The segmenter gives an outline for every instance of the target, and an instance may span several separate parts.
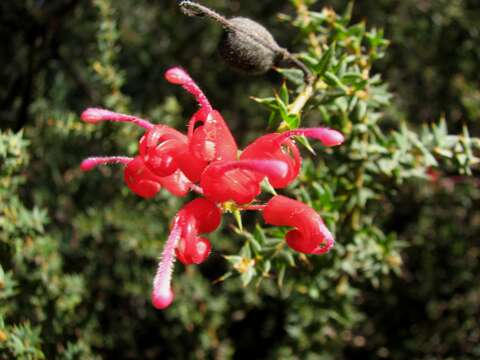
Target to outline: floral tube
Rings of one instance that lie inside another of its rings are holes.
[[[269,176],[269,182],[275,188],[283,188],[289,185],[298,175],[301,165],[301,157],[298,148],[291,139],[292,136],[297,136],[301,135],[319,140],[325,146],[329,147],[341,144],[344,140],[343,135],[335,130],[321,127],[319,128],[308,128],[291,130],[283,133],[276,133],[264,135],[256,140],[245,148],[240,157],[241,160],[252,159],[267,159],[284,161],[288,166],[288,171],[282,176]]]
[[[287,233],[286,237],[286,241],[289,246],[296,251],[307,254],[314,254],[319,255],[327,252],[334,246],[334,239],[332,235],[325,225],[319,214],[313,209],[301,202],[280,195],[272,198],[267,204],[263,211],[263,216],[266,223],[271,225],[282,226],[290,226],[296,228]]]
[[[236,161],[223,161],[215,162],[209,165],[202,175],[200,184],[205,196],[213,201],[218,202],[234,201],[238,204],[246,204],[252,201],[260,192],[260,182],[266,176],[282,176],[287,170],[287,166],[283,161],[273,160],[238,160]]]

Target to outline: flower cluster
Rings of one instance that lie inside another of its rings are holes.
[[[343,136],[338,131],[326,128],[307,128],[269,134],[256,139],[240,153],[236,143],[226,123],[219,112],[213,108],[201,90],[183,69],[176,67],[168,70],[165,74],[166,81],[181,86],[195,97],[200,107],[188,123],[188,133],[184,134],[165,125],[155,125],[146,120],[102,109],[92,108],[85,110],[81,116],[83,121],[96,124],[103,121],[126,122],[133,123],[145,129],[145,134],[140,138],[137,157],[91,157],[82,162],[81,169],[87,171],[104,164],[124,164],[124,179],[127,186],[136,194],[144,198],[152,198],[163,188],[176,196],[184,196],[192,190],[203,196],[188,203],[176,215],[163,251],[153,283],[152,302],[157,309],[164,309],[172,303],[174,295],[170,285],[175,258],[186,265],[199,264],[206,260],[210,252],[211,245],[208,239],[199,235],[214,232],[220,224],[223,208],[261,211],[266,224],[293,227],[286,235],[286,243],[296,251],[308,254],[323,254],[332,248],[335,241],[318,213],[303,203],[279,195],[272,198],[265,204],[256,203],[255,199],[261,193],[261,183],[266,177],[273,188],[285,188],[295,180],[299,173],[302,159],[293,137],[304,136],[318,140],[325,146],[334,146],[343,143]]]

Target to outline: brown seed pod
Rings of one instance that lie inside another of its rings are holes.
[[[265,27],[250,19],[242,17],[236,17],[228,20],[231,26],[225,29],[219,45],[219,51],[222,57],[227,63],[236,68],[252,74],[261,74],[267,72],[282,57],[280,48],[270,33]],[[256,40],[262,38],[262,42]]]
[[[224,27],[224,32],[219,45],[219,52],[223,59],[230,65],[235,68],[250,74],[262,74],[269,70],[280,61],[284,60],[288,60],[304,72],[307,82],[311,82],[311,74],[304,64],[295,58],[285,49],[279,46],[271,34],[265,27],[254,21],[248,18],[242,17],[236,17],[229,19],[202,5],[191,1],[181,1],[179,5],[183,12],[189,16],[206,16],[220,23]]]

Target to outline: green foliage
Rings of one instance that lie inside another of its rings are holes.
[[[2,165],[0,176],[0,245],[1,252],[0,277],[0,349],[10,356],[20,359],[45,359],[45,353],[55,353],[62,354],[65,346],[83,346],[82,356],[90,355],[88,347],[75,332],[79,325],[75,312],[84,295],[85,285],[82,277],[64,272],[58,240],[47,234],[44,228],[48,222],[46,212],[36,207],[32,209],[27,208],[17,194],[25,180],[21,173],[28,164],[27,142],[20,133],[16,135],[8,132],[0,134],[0,158]]]
[[[477,67],[480,56],[480,50],[478,46],[480,35],[477,30],[477,19],[480,14],[480,8],[476,0],[440,0],[420,2],[414,0],[398,1],[387,0],[379,1],[365,0],[354,11],[361,17],[360,11],[368,15],[368,21],[387,28],[388,36],[393,42],[384,62],[380,64],[382,71],[395,86],[398,96],[400,109],[405,112],[406,118],[414,118],[418,121],[431,121],[445,113],[451,124],[459,128],[465,123],[478,132],[479,99],[478,83],[480,79]]]
[[[343,15],[312,0],[272,1],[243,0],[239,10],[228,9],[232,3],[221,0],[207,3],[222,12],[251,16],[270,27],[281,45],[286,46],[313,71],[315,82],[307,86],[300,71],[282,66],[264,78],[251,78],[230,71],[214,55],[220,28],[201,19],[183,17],[175,6],[145,1],[96,0],[82,7],[75,1],[56,0],[47,2],[5,2],[0,5],[0,35],[7,51],[0,53],[0,62],[6,70],[0,77],[5,86],[0,89],[2,128],[25,128],[23,133],[0,133],[0,358],[41,359],[143,358],[148,359],[264,358],[279,359],[474,359],[480,356],[478,327],[479,307],[479,245],[478,134],[475,122],[480,106],[475,85],[476,33],[472,24],[480,10],[469,1],[366,1],[353,6],[340,1]],[[341,147],[327,149],[300,137],[305,159],[299,181],[283,192],[316,208],[338,239],[333,252],[323,256],[305,256],[292,252],[282,240],[287,229],[266,227],[255,215],[236,212],[224,216],[223,226],[212,239],[214,253],[202,267],[176,267],[175,280],[176,301],[168,311],[156,312],[149,303],[150,286],[171,218],[185,200],[162,194],[148,203],[135,197],[122,184],[121,171],[113,168],[82,175],[77,166],[86,155],[135,153],[139,132],[127,125],[94,127],[80,123],[78,113],[87,106],[104,106],[116,110],[144,114],[153,121],[183,129],[196,104],[162,80],[162,71],[178,63],[189,70],[223,114],[242,146],[259,133],[320,124],[341,130],[348,140]],[[11,26],[21,20],[31,25],[16,32]],[[445,45],[444,34],[460,46]],[[390,46],[383,31],[368,24],[385,26]],[[393,84],[393,96],[383,77]]]

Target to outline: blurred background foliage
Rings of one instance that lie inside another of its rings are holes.
[[[476,0],[361,0],[351,9],[346,1],[249,1],[214,0],[202,2],[227,15],[239,14],[251,17],[270,28],[280,44],[299,54],[317,76],[317,86],[309,102],[298,107],[297,96],[306,92],[295,71],[275,70],[262,77],[249,77],[230,70],[215,53],[221,29],[210,21],[182,16],[175,1],[91,0],[9,0],[0,2],[0,129],[0,359],[116,359],[241,359],[248,357],[263,359],[474,359],[480,358],[480,286],[478,281],[480,249],[480,189],[475,154],[479,147],[480,81],[477,69],[480,59],[480,7]],[[196,105],[185,93],[163,81],[163,71],[174,64],[186,67],[227,120],[241,146],[273,126],[325,124],[343,130],[348,141],[340,148],[328,152],[311,142],[318,156],[304,152],[306,159],[300,181],[285,192],[316,208],[336,234],[337,246],[330,254],[320,257],[300,256],[281,246],[284,230],[260,227],[254,215],[246,214],[242,233],[231,216],[224,219],[223,228],[213,238],[214,253],[201,267],[178,267],[175,276],[176,301],[168,311],[156,312],[149,303],[150,285],[170,220],[184,201],[164,193],[148,203],[137,198],[123,186],[120,169],[106,168],[83,176],[77,166],[85,155],[135,153],[139,131],[127,125],[84,126],[77,117],[85,107],[96,105],[147,116],[150,120],[183,129]]]

